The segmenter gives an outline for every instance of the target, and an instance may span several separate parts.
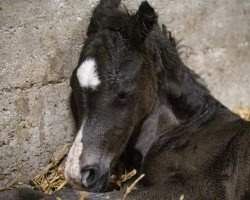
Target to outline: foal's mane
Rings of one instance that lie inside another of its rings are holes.
[[[164,37],[155,37],[153,42],[157,49],[159,49],[160,54],[158,59],[163,61],[165,64],[161,62],[159,64],[161,73],[167,75],[174,76],[172,77],[167,76],[163,79],[162,86],[161,90],[166,90],[171,99],[171,93],[181,96],[190,96],[192,105],[198,105],[193,108],[188,119],[184,120],[180,125],[175,128],[171,130],[162,132],[150,148],[144,159],[145,160],[151,155],[155,155],[161,151],[171,143],[171,148],[177,149],[182,148],[181,146],[186,144],[179,144],[178,139],[183,135],[202,126],[206,122],[213,118],[215,113],[221,110],[226,110],[230,112],[229,110],[212,96],[207,88],[203,83],[198,75],[184,64],[183,63],[180,57],[180,53],[181,46],[167,29],[165,25],[163,24],[161,29],[157,29],[159,34],[159,30]],[[166,81],[169,85],[174,84],[174,81],[178,81],[180,85],[171,89],[167,88]],[[183,101],[186,103],[186,99]],[[169,65],[165,63],[170,63]]]

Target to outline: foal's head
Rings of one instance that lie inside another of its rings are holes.
[[[82,51],[78,67],[74,70],[71,81],[71,85],[73,92],[73,97],[77,107],[77,114],[78,132],[68,157],[65,172],[67,179],[75,185],[82,187],[91,191],[101,191],[105,189],[109,177],[109,173],[125,150],[127,144],[136,129],[142,121],[151,111],[155,101],[157,83],[156,74],[150,54],[150,50],[146,49],[146,45],[150,33],[156,23],[157,19],[156,13],[147,2],[143,2],[136,13],[132,15],[122,11],[118,7],[121,0],[102,0],[93,13],[88,29],[88,37]]]

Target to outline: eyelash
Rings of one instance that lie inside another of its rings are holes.
[[[127,99],[128,99],[132,92],[132,91],[128,92],[122,92],[117,95],[116,100],[116,104],[119,104],[117,105],[121,104],[125,104]]]
[[[123,92],[119,94],[118,95],[119,100],[125,100],[127,97],[129,93]]]

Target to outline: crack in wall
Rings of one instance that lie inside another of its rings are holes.
[[[61,84],[66,82],[69,81],[69,78],[62,78],[62,79],[55,81],[49,81],[45,83],[39,83],[31,84],[27,86],[19,86],[7,88],[3,88],[0,92],[0,96],[2,92],[3,93],[11,93],[16,91],[17,90],[21,90],[23,91],[28,90],[33,88],[40,89],[40,88],[48,86],[53,85]]]

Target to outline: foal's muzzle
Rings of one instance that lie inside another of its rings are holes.
[[[89,168],[91,169],[82,170],[81,175],[82,176],[81,180],[83,187],[88,189],[92,187],[94,185],[95,185],[98,179],[99,175],[98,176],[98,171],[94,168]]]
[[[98,167],[94,166],[86,166],[88,167],[84,167],[81,172],[81,180],[82,186],[85,190],[93,192],[101,192],[105,190],[107,186],[108,182],[109,174],[108,172],[103,173],[104,170],[99,170]]]

